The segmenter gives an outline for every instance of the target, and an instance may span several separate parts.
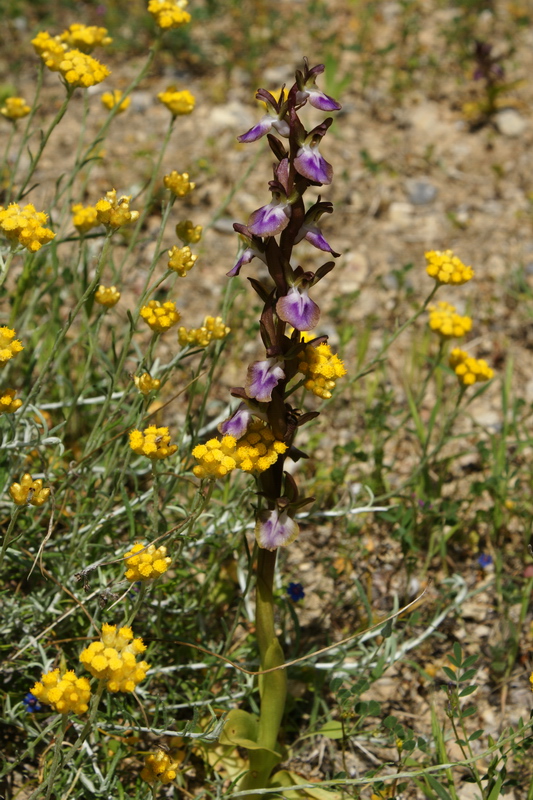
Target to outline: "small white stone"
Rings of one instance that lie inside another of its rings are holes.
[[[527,123],[521,115],[514,109],[504,109],[496,114],[494,120],[498,131],[503,135],[510,137],[517,137],[522,135],[527,126]]]

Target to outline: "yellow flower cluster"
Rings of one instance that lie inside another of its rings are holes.
[[[21,506],[28,504],[38,507],[42,506],[48,499],[50,492],[50,488],[43,488],[43,481],[40,479],[34,480],[29,473],[25,473],[22,477],[20,483],[13,483],[9,489],[9,494],[16,505]]]
[[[167,571],[171,563],[171,558],[166,556],[167,549],[164,545],[157,548],[152,544],[146,547],[143,543],[136,543],[124,556],[128,568],[124,576],[131,582],[152,580],[158,577]]]
[[[87,54],[91,52],[96,46],[105,46],[111,44],[113,40],[108,36],[108,32],[106,28],[95,26],[85,26],[84,24],[74,23],[60,35],[59,39],[70,47],[75,48]]]
[[[146,396],[152,391],[160,389],[161,381],[153,378],[146,372],[139,376],[134,376],[133,380],[137,388],[140,393]]]
[[[156,753],[148,754],[144,760],[144,767],[140,774],[142,779],[151,785],[158,781],[163,784],[167,784],[176,779],[179,764],[184,760],[185,754],[182,750],[170,755],[159,749]]]
[[[30,107],[22,97],[10,97],[5,99],[4,104],[0,109],[0,113],[5,117],[11,120],[15,121],[26,116],[30,113],[31,109]]]
[[[96,209],[98,223],[103,224],[110,229],[116,229],[120,227],[137,221],[139,217],[139,211],[131,211],[129,205],[132,196],[122,196],[117,199],[117,193],[115,189],[106,192],[106,196],[97,202],[95,207]]]
[[[106,287],[100,284],[94,298],[96,302],[108,308],[111,308],[117,304],[122,294],[117,290],[116,286]]]
[[[165,105],[174,117],[181,115],[189,114],[194,110],[195,104],[195,97],[187,90],[178,91],[175,85],[167,87],[166,91],[158,94],[157,97],[160,102]]]
[[[212,340],[223,339],[229,334],[231,330],[223,321],[221,317],[216,317],[206,316],[204,320],[204,325],[197,329],[188,329],[182,326],[178,330],[178,341],[181,346],[192,345],[206,347]]]
[[[176,272],[181,277],[186,277],[187,272],[191,270],[199,256],[193,255],[189,246],[185,246],[181,248],[174,246],[168,252],[169,257],[168,268]]]
[[[31,252],[35,252],[56,237],[54,232],[44,226],[48,219],[48,215],[44,212],[37,212],[33,204],[27,204],[22,208],[16,203],[12,203],[6,208],[0,207],[0,228],[6,237],[12,241],[17,241]]]
[[[238,440],[231,436],[224,436],[220,441],[215,438],[195,447],[192,452],[193,457],[200,463],[193,468],[193,472],[196,477],[214,479],[224,477],[235,468],[255,474],[265,471],[276,462],[279,456],[287,450],[287,445],[276,439],[270,428],[260,420],[253,420],[245,434]]]
[[[167,301],[161,304],[159,301],[151,300],[147,305],[142,307],[140,311],[140,315],[154,332],[163,333],[179,322],[181,315],[177,310],[175,304],[171,301]]]
[[[462,337],[472,329],[472,319],[467,316],[461,316],[457,314],[454,306],[442,300],[438,305],[429,307],[429,328],[444,338]]]
[[[464,386],[469,386],[479,382],[488,381],[493,377],[494,373],[485,360],[472,358],[466,351],[464,351],[459,348],[454,348],[451,353],[449,359],[449,366],[453,369],[459,380]]]
[[[41,681],[36,683],[30,691],[41,702],[50,705],[59,713],[65,714],[71,711],[77,714],[81,714],[87,712],[91,693],[89,681],[83,677],[79,679],[73,671],[67,671],[61,677],[59,668],[42,675]]]
[[[46,30],[38,33],[36,37],[31,42],[36,52],[42,59],[46,67],[52,71],[59,71],[59,65],[63,60],[68,47],[62,43],[59,36],[52,37]]]
[[[0,328],[0,367],[5,366],[8,361],[18,353],[22,351],[24,348],[20,341],[21,340],[14,339],[15,334],[15,330],[2,325]]]
[[[330,399],[337,379],[347,374],[343,363],[336,354],[332,354],[329,344],[323,343],[316,347],[309,345],[300,353],[299,358],[298,370],[309,379],[305,383],[305,388],[323,399]]]
[[[1,395],[0,393],[0,415],[4,413],[15,413],[22,405],[22,400],[16,398],[15,400],[16,390],[12,389],[5,389]]]
[[[149,0],[148,11],[153,17],[157,25],[164,30],[176,28],[180,27],[190,22],[191,17],[189,13],[183,10],[188,5],[187,0]]]
[[[58,71],[69,85],[76,87],[87,88],[101,83],[111,72],[107,67],[91,56],[84,53],[80,50],[75,49],[66,51],[63,58],[59,63],[57,68],[52,71]]]
[[[169,174],[164,176],[164,186],[168,189],[175,195],[179,197],[183,197],[190,193],[195,188],[196,184],[190,181],[188,173],[183,173],[181,174],[174,170]]]
[[[427,261],[427,266],[426,270],[428,275],[436,280],[437,283],[444,284],[461,285],[473,278],[474,272],[470,266],[465,266],[457,256],[456,257],[451,249],[444,251],[430,251],[425,253],[425,257]]]
[[[139,455],[144,455],[153,460],[158,460],[166,458],[174,454],[177,450],[177,445],[170,445],[170,437],[168,427],[158,427],[151,425],[142,432],[138,430],[129,431],[129,441],[131,449]]]
[[[149,665],[145,661],[137,662],[136,657],[145,651],[146,647],[141,638],[134,639],[132,630],[128,627],[123,627],[117,630],[115,625],[104,624],[102,628],[101,641],[91,643],[80,655],[80,661],[91,674],[101,680],[105,681],[109,692],[133,692],[138,684],[145,678]]]
[[[81,203],[79,203],[72,206],[71,210],[73,215],[72,223],[80,233],[84,234],[100,224],[96,208],[93,206],[84,207]]]
[[[177,224],[175,229],[177,237],[185,244],[195,244],[200,241],[203,229],[201,225],[194,226],[191,220],[186,220]]]
[[[101,102],[106,109],[111,110],[117,106],[118,106],[118,113],[122,113],[130,106],[131,100],[130,96],[126,97],[123,101],[121,99],[123,95],[122,91],[118,90],[113,90],[115,91],[102,93]]]

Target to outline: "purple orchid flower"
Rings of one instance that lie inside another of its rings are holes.
[[[282,185],[279,181],[271,181],[269,185],[272,192],[272,201],[267,205],[260,208],[252,213],[248,221],[248,229],[250,233],[261,237],[274,236],[282,232],[287,226],[292,213],[292,209]]]
[[[271,93],[263,89],[259,89],[256,94],[256,99],[263,101],[267,108],[267,114],[263,116],[259,122],[244,134],[237,137],[238,141],[242,143],[248,143],[253,142],[265,135],[273,128],[283,137],[288,137],[290,133],[290,126],[284,118],[287,110],[287,103],[284,99],[285,93],[282,89],[279,102],[276,100]]]
[[[270,402],[272,398],[272,391],[277,385],[279,381],[286,377],[283,368],[279,365],[282,363],[280,359],[272,357],[265,360],[253,362],[248,368],[245,388],[248,396],[261,402]]]
[[[296,80],[298,88],[296,95],[296,101],[297,105],[302,105],[308,100],[313,107],[326,112],[337,111],[343,108],[339,103],[316,87],[316,79],[318,75],[324,72],[325,66],[321,64],[309,69],[307,60],[304,59],[305,65],[304,72],[296,71]]]
[[[307,288],[298,288],[294,286],[289,289],[288,293],[277,301],[276,310],[278,317],[285,322],[289,323],[295,329],[301,331],[309,331],[317,326],[320,316],[320,310],[317,304],[309,297]]]
[[[335,258],[341,254],[335,252],[331,247],[325,238],[322,232],[316,223],[324,213],[332,213],[334,205],[330,202],[320,202],[320,196],[318,202],[311,206],[306,213],[304,222],[299,231],[295,239],[295,245],[304,239],[304,238],[317,248],[323,251],[331,253]]]
[[[263,244],[260,238],[252,235],[247,227],[239,223],[234,223],[233,227],[239,234],[240,247],[236,263],[230,271],[226,273],[227,277],[233,277],[239,274],[241,267],[249,263],[255,257],[257,257],[266,263]]]
[[[279,547],[283,547],[292,543],[297,537],[299,533],[299,526],[288,514],[286,510],[280,512],[276,509],[272,510],[264,510],[259,512],[257,517],[255,531],[256,539],[259,547],[272,551]]]
[[[257,417],[267,422],[267,414],[256,408],[252,409],[246,402],[241,402],[231,417],[220,424],[219,431],[224,435],[230,435],[239,440],[244,435],[253,416]]]
[[[300,147],[294,160],[295,167],[302,176],[313,182],[323,184],[331,184],[333,176],[333,168],[324,158],[320,153],[318,149],[321,140],[326,133],[333,120],[328,117],[326,120],[311,131],[309,133]]]

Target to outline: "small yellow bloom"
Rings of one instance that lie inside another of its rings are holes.
[[[201,225],[194,226],[191,220],[186,220],[176,224],[176,234],[181,241],[185,244],[195,244],[200,241],[203,229]]]
[[[72,206],[71,210],[73,215],[72,223],[80,233],[84,234],[100,224],[98,220],[97,209],[93,206],[84,207],[81,203],[79,203]]]
[[[237,466],[235,458],[236,439],[231,436],[223,436],[220,442],[216,437],[203,444],[196,446],[192,451],[193,457],[197,459],[199,464],[192,469],[195,476],[202,479],[207,478],[212,479],[223,478]]]
[[[151,425],[142,432],[138,430],[132,430],[129,434],[129,441],[131,449],[138,455],[144,455],[153,460],[160,460],[173,455],[177,450],[177,445],[170,445],[170,437],[168,427],[158,427]]]
[[[150,376],[149,373],[145,372],[140,376],[134,376],[133,380],[137,388],[140,393],[146,396],[152,391],[156,391],[160,388],[161,382],[159,379],[155,379]]]
[[[141,773],[141,778],[146,782],[152,785],[158,781],[163,784],[168,784],[175,780],[180,763],[184,760],[186,754],[182,751],[173,751],[170,755],[161,750],[147,755],[144,760],[144,767]]]
[[[196,184],[190,181],[188,173],[183,173],[181,174],[174,170],[169,174],[164,176],[164,186],[168,189],[175,195],[179,197],[183,197],[190,193],[195,188]]]
[[[468,353],[458,348],[454,348],[451,353],[449,359],[449,366],[453,369],[459,380],[464,386],[469,386],[479,382],[489,381],[495,374],[484,359],[476,359],[468,355]]]
[[[15,400],[16,390],[12,389],[5,389],[0,395],[0,415],[4,413],[15,413],[22,405],[22,400],[16,398]]]
[[[91,643],[88,647],[81,652],[79,660],[91,674],[99,679],[104,680],[109,691],[114,692],[133,692],[138,684],[146,677],[146,673],[151,666],[144,661],[137,662],[136,657],[147,649],[141,638],[134,639],[132,630],[128,627],[124,627],[117,630],[115,625],[104,624],[102,628],[101,641]]]
[[[175,304],[171,301],[167,301],[161,304],[159,301],[151,300],[147,305],[142,307],[140,311],[140,315],[154,332],[163,333],[179,322],[180,318],[180,314],[176,309]]]
[[[178,91],[175,85],[167,87],[166,92],[162,92],[157,95],[158,100],[165,105],[174,117],[181,115],[189,114],[194,110],[195,104],[195,97],[187,90]]]
[[[23,350],[24,348],[19,340],[14,339],[15,334],[15,330],[4,326],[0,328],[0,368],[4,366],[12,357]]]
[[[58,69],[52,71],[59,71],[67,83],[71,86],[85,88],[101,83],[112,72],[105,66],[91,56],[84,53],[80,50],[74,49],[66,52],[59,64]]]
[[[347,374],[343,363],[336,354],[332,354],[329,344],[323,343],[315,347],[309,344],[299,355],[298,370],[308,378],[304,387],[322,399],[330,399],[337,379]]]
[[[181,277],[185,277],[187,273],[194,265],[199,256],[193,255],[189,246],[180,247],[174,245],[168,253],[169,257],[168,268],[176,272]]]
[[[115,90],[112,92],[107,92],[101,95],[101,100],[102,104],[106,109],[111,110],[117,106],[118,106],[118,113],[122,113],[130,106],[131,100],[130,96],[126,97],[122,102],[121,100],[123,93],[119,90]]]
[[[5,117],[11,120],[15,121],[26,116],[30,113],[31,109],[30,107],[22,97],[10,97],[5,99],[4,104],[0,109],[0,113]]]
[[[42,675],[41,680],[34,685],[30,692],[41,702],[51,705],[58,713],[65,714],[71,711],[77,714],[81,714],[87,712],[91,693],[89,681],[85,678],[78,678],[73,671],[69,671],[60,676],[60,670],[56,669]]]
[[[31,474],[27,473],[22,476],[20,483],[13,483],[9,489],[9,494],[16,505],[21,506],[28,504],[39,507],[43,505],[48,499],[50,492],[50,488],[43,488],[43,482],[41,479],[33,480]]]
[[[427,264],[426,270],[428,275],[436,280],[437,283],[442,284],[462,285],[471,279],[474,275],[473,269],[469,266],[465,266],[457,256],[456,257],[451,249],[444,251],[429,251],[425,253]]]
[[[187,0],[149,0],[148,7],[148,11],[153,17],[157,25],[164,30],[166,30],[180,27],[190,22],[191,17],[189,13],[183,10],[188,5]]]
[[[223,321],[221,317],[206,316],[204,320],[204,325],[197,329],[188,329],[182,326],[178,330],[178,341],[181,346],[192,345],[205,347],[213,340],[223,339],[229,334],[231,330]]]
[[[14,242],[16,240],[31,252],[35,252],[56,237],[54,232],[44,226],[48,219],[48,215],[44,212],[37,212],[33,204],[27,204],[22,208],[16,203],[12,203],[6,208],[0,207],[0,229],[8,239]]]
[[[166,555],[167,549],[164,545],[157,548],[152,544],[146,547],[143,543],[136,543],[124,556],[128,568],[124,576],[131,582],[152,580],[158,577],[167,571],[171,563],[171,558]]]
[[[106,196],[97,202],[95,207],[96,209],[98,223],[104,224],[109,229],[116,229],[120,227],[137,221],[139,217],[139,211],[131,211],[129,205],[132,196],[122,196],[117,199],[117,193],[114,188],[106,193]]]
[[[246,472],[257,474],[265,471],[277,461],[279,456],[287,450],[288,446],[280,440],[276,440],[272,431],[262,420],[254,419],[249,425],[245,434],[237,441],[235,456],[238,468]]]
[[[116,288],[116,286],[106,287],[103,285],[99,285],[98,289],[95,294],[95,301],[100,304],[108,308],[111,308],[117,304],[120,299],[121,295]]]
[[[438,305],[429,307],[429,325],[432,330],[444,338],[462,337],[472,329],[472,319],[467,316],[463,317],[457,314],[454,306],[442,300]]]
[[[84,24],[74,23],[60,35],[59,39],[71,48],[75,48],[86,54],[90,53],[96,46],[105,46],[111,44],[113,40],[108,36],[108,32],[106,28],[95,26],[85,26]]]
[[[52,71],[59,71],[59,65],[63,60],[68,47],[63,44],[58,36],[52,37],[46,30],[38,33],[36,37],[31,42],[36,52],[42,59],[46,67]]]

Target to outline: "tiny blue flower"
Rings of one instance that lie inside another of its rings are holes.
[[[287,594],[289,595],[290,599],[296,602],[303,599],[305,595],[304,589],[301,583],[290,582],[287,588]]]
[[[492,556],[483,553],[479,556],[477,560],[479,565],[484,569],[492,565],[493,561]]]
[[[37,697],[35,697],[30,691],[23,699],[23,703],[25,707],[26,713],[32,713],[42,711],[43,707],[40,703]]]

